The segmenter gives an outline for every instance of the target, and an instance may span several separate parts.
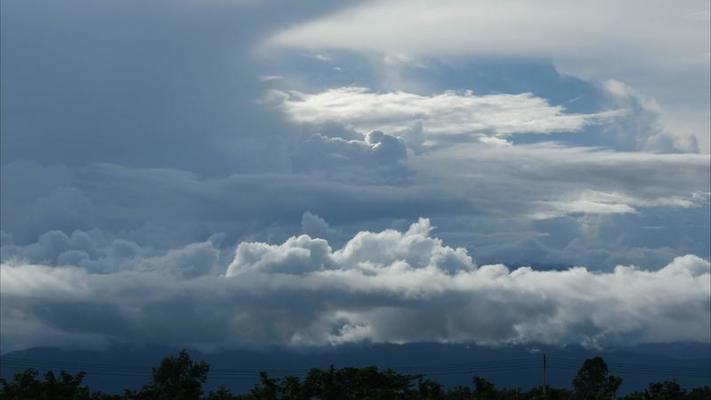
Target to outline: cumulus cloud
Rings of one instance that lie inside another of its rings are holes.
[[[321,217],[308,211],[305,211],[302,216],[301,223],[301,232],[312,237],[318,237],[330,240],[333,238],[341,237],[342,233],[332,227]]]
[[[102,273],[85,267],[37,265],[17,259],[1,264],[3,351],[34,344],[24,328],[30,326],[47,328],[34,338],[39,342],[65,342],[82,337],[93,338],[91,343],[159,340],[163,343],[219,346],[270,345],[327,345],[368,341],[397,343],[425,341],[491,344],[520,343],[580,344],[597,346],[665,341],[711,341],[708,330],[711,263],[693,255],[678,257],[659,270],[647,270],[632,266],[619,266],[610,272],[593,272],[581,266],[563,270],[539,270],[529,267],[511,269],[501,264],[478,266],[465,249],[451,247],[432,235],[432,227],[428,219],[421,219],[406,230],[361,231],[335,251],[326,240],[305,235],[293,237],[280,244],[240,242],[229,265],[222,267],[215,257],[194,257],[204,245],[197,244],[170,251],[149,261],[166,269],[192,270],[213,263],[213,268],[199,274],[166,274],[142,267],[148,260],[138,260],[133,267]],[[193,256],[181,259],[184,252]],[[83,315],[80,323],[74,316]]]
[[[85,268],[93,273],[109,273],[124,270],[157,271],[167,274],[190,277],[211,273],[220,256],[219,244],[223,235],[214,235],[204,242],[191,243],[182,248],[157,249],[149,245],[140,245],[133,241],[121,238],[96,230],[86,231],[76,230],[69,235],[54,229],[41,235],[36,242],[18,246],[10,240],[0,248],[0,260],[4,263],[27,262],[39,265],[70,266]]]
[[[708,64],[676,55],[695,53],[709,36],[697,35],[709,8],[682,13],[684,6],[655,3],[610,29],[598,29],[614,9],[627,16],[630,5],[551,4],[543,13],[539,4],[444,1],[436,5],[401,1],[369,2],[330,14],[342,4],[317,2],[293,9],[270,1],[246,7],[200,1],[180,6],[189,12],[175,14],[171,2],[144,10],[116,0],[100,6],[86,2],[83,13],[45,1],[46,8],[11,0],[3,2],[3,51],[2,122],[3,135],[0,201],[1,329],[3,349],[42,345],[100,345],[112,341],[143,341],[210,346],[256,344],[324,344],[362,341],[395,342],[424,340],[493,343],[549,341],[560,343],[608,343],[617,341],[708,340],[698,326],[709,322],[698,283],[708,275],[711,218],[708,155],[651,153],[693,152],[709,143],[671,135],[661,126],[661,105],[635,91],[636,82],[612,73],[587,81],[560,72],[562,52],[595,68],[651,61],[638,52],[689,69],[673,75],[673,91],[678,98],[708,98]],[[299,49],[275,53],[254,51],[262,38],[290,25],[288,40],[276,33],[271,43]],[[587,27],[569,16],[582,8],[596,28],[584,34],[560,35],[568,27]],[[387,54],[312,49],[340,36],[338,48],[375,50],[387,44]],[[425,33],[412,49],[398,29],[410,23]],[[587,42],[592,34],[621,39],[616,45]],[[410,19],[381,12],[393,7],[412,11]],[[300,42],[324,26],[334,34]],[[186,24],[204,29],[182,41]],[[365,16],[373,17],[364,36],[357,32]],[[126,15],[134,17],[137,29],[125,33]],[[438,227],[436,238],[427,219],[408,225],[424,214]],[[521,265],[557,267],[558,271],[529,270]],[[650,25],[660,14],[677,22]],[[683,332],[670,328],[673,319],[689,326]],[[503,50],[491,55],[481,44]],[[85,35],[100,25],[103,35]],[[441,30],[444,21],[461,29]],[[318,13],[320,23],[307,22]]]
[[[613,106],[623,109],[628,110],[626,117],[618,119],[616,124],[609,124],[603,127],[598,134],[604,137],[604,141],[609,147],[632,150],[637,149],[645,151],[664,152],[699,152],[700,148],[697,137],[693,135],[685,135],[673,132],[664,128],[661,122],[661,106],[653,99],[642,95],[625,83],[615,80],[607,80],[602,84],[609,96]]]
[[[404,228],[406,221],[427,214],[440,228],[440,236],[465,248],[486,262],[583,265],[607,270],[620,262],[656,266],[676,255],[691,253],[708,256],[709,158],[698,154],[663,154],[616,152],[593,148],[572,148],[549,143],[504,146],[479,143],[463,144],[403,157],[401,142],[391,135],[393,146],[385,153],[391,158],[378,161],[374,153],[378,140],[372,137],[349,141],[333,138],[338,145],[322,153],[315,148],[303,153],[314,168],[291,174],[237,174],[213,179],[174,169],[136,169],[107,164],[72,170],[72,175],[60,183],[84,195],[92,206],[91,229],[86,229],[84,219],[74,220],[33,221],[30,217],[48,212],[42,204],[31,200],[53,192],[55,187],[44,182],[45,174],[55,167],[23,169],[22,180],[10,176],[3,181],[3,260],[18,253],[35,263],[82,265],[99,257],[90,245],[79,244],[76,231],[84,232],[103,249],[115,240],[125,240],[125,250],[114,250],[130,261],[131,248],[140,247],[139,256],[152,256],[168,249],[204,241],[217,231],[226,233],[224,244],[245,240],[281,243],[297,230],[341,243],[347,236],[364,229]],[[308,220],[303,224],[306,209],[328,220],[332,233]],[[29,250],[37,242],[55,243],[55,250]],[[604,227],[598,236],[590,237],[592,220]],[[2,168],[4,174],[26,164],[11,164]],[[575,240],[585,240],[586,246],[570,247]],[[331,152],[345,157],[318,159]],[[71,214],[85,216],[85,212],[67,211]]]
[[[377,233],[361,232],[354,237],[340,250],[333,252],[327,241],[320,239],[313,239],[306,235],[291,238],[281,245],[267,245],[263,243],[242,243],[237,248],[235,258],[227,270],[227,276],[235,276],[245,271],[279,271],[289,273],[335,269],[344,270],[359,266],[369,269],[392,265],[399,262],[414,266],[433,266],[439,269],[450,271],[473,269],[475,264],[463,248],[454,249],[444,246],[441,240],[428,237],[431,230],[429,219],[421,219],[418,223],[414,224],[405,232],[390,230]]]
[[[528,93],[516,94],[493,94],[478,96],[470,91],[458,92],[450,91],[430,96],[404,92],[377,93],[363,87],[341,87],[314,94],[308,94],[293,92],[283,101],[282,106],[291,119],[297,122],[311,124],[321,124],[327,122],[338,122],[362,132],[380,129],[389,132],[404,134],[419,126],[433,140],[432,136],[464,134],[474,135],[478,134],[504,136],[519,133],[547,133],[579,131],[587,125],[605,122],[617,116],[623,115],[623,111],[611,111],[593,114],[567,114],[562,106],[553,106],[544,99]]]

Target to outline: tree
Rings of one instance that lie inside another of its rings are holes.
[[[413,398],[413,381],[419,378],[419,376],[399,374],[389,369],[380,372],[376,366],[362,368],[346,368],[336,369],[332,367],[328,370],[312,369],[304,380],[302,395],[307,399],[316,398],[322,400],[376,400]],[[429,390],[432,387],[428,385]]]
[[[470,388],[466,386],[457,386],[447,391],[445,399],[450,400],[472,400],[472,392]]]
[[[259,373],[260,378],[260,382],[251,390],[251,395],[254,399],[259,400],[277,400],[279,391],[279,384],[278,380],[269,377],[266,372],[263,371]]]
[[[445,391],[442,385],[429,379],[424,379],[420,377],[417,383],[417,393],[416,395],[418,399],[444,399]]]
[[[688,392],[687,396],[687,400],[706,400],[711,399],[711,387],[707,386],[699,387],[694,388]]]
[[[63,400],[89,400],[90,396],[89,389],[82,384],[85,374],[84,372],[80,372],[75,375],[62,371],[57,375],[52,371],[46,372],[44,381],[36,379],[39,373],[36,369],[29,369],[21,373],[16,374],[12,382],[8,382],[4,379],[0,379],[0,383],[3,387],[0,390],[0,398],[11,400],[42,399]]]
[[[159,367],[153,369],[151,382],[145,386],[136,397],[140,399],[163,400],[196,400],[201,398],[202,394],[202,386],[206,382],[209,369],[209,365],[204,362],[194,362],[186,351],[182,350],[176,357],[167,357],[162,360]]]
[[[243,396],[237,396],[233,394],[230,390],[223,386],[219,386],[215,391],[210,392],[206,399],[207,400],[232,400],[247,399]]]
[[[153,372],[151,381],[138,391],[126,390],[120,395],[97,392],[90,393],[89,388],[83,385],[84,373],[47,372],[42,380],[37,369],[29,369],[15,375],[12,381],[0,380],[0,400],[130,400],[570,400],[612,400],[621,384],[621,379],[610,374],[604,361],[599,357],[585,360],[573,381],[573,390],[548,388],[544,397],[542,385],[527,390],[499,388],[485,379],[475,376],[472,381],[473,387],[462,386],[448,389],[442,385],[421,375],[401,374],[389,369],[380,370],[376,367],[311,369],[305,378],[292,375],[273,379],[265,372],[260,373],[260,382],[254,386],[249,394],[235,395],[223,386],[203,396],[203,386],[207,379],[209,367],[206,363],[193,361],[185,350],[176,355],[165,358]],[[711,388],[707,386],[686,390],[674,381],[652,383],[644,390],[628,394],[622,400],[711,400]]]
[[[606,400],[613,399],[615,394],[622,382],[621,378],[609,374],[607,365],[601,357],[595,357],[594,358],[585,360],[582,366],[573,380],[573,392],[575,400]]]
[[[645,393],[645,398],[648,400],[681,400],[686,398],[686,392],[676,381],[663,381],[665,382],[651,383]]]
[[[43,390],[42,383],[36,379],[39,373],[36,369],[30,368],[21,373],[16,374],[11,382],[9,382],[4,379],[0,379],[0,383],[3,387],[0,391],[0,398],[7,399],[41,398]]]
[[[472,378],[473,380],[475,391],[475,395],[474,399],[479,400],[492,400],[496,399],[497,390],[494,384],[483,378],[476,376]]]

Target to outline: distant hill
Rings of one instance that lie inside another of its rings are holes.
[[[403,373],[424,374],[446,385],[470,384],[472,375],[484,377],[500,386],[528,388],[541,384],[542,378],[542,359],[544,351],[548,360],[548,384],[554,387],[569,387],[572,378],[584,359],[600,354],[606,360],[612,373],[624,378],[621,394],[645,387],[649,382],[674,379],[686,387],[711,385],[711,347],[707,344],[662,344],[613,349],[596,352],[579,347],[515,346],[494,348],[488,347],[445,344],[419,344],[389,345],[354,345],[301,349],[274,348],[254,350],[233,350],[207,353],[194,350],[190,351],[194,359],[207,361],[211,367],[207,388],[212,388],[222,384],[236,392],[248,391],[257,380],[258,371],[264,370],[275,376],[288,374],[301,375],[310,368],[334,366],[338,367],[375,365],[382,368],[391,368]],[[151,371],[164,356],[177,353],[180,349],[154,345],[141,346],[115,346],[102,351],[37,348],[0,355],[0,374],[6,378],[18,371],[33,367],[43,371],[49,369],[64,369],[71,372],[82,370],[88,373],[86,381],[92,389],[115,393],[125,388],[137,388],[147,381]]]

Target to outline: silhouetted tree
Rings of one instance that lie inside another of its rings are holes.
[[[10,400],[29,398],[41,398],[43,390],[42,383],[36,379],[39,373],[36,369],[31,368],[19,373],[15,374],[14,378],[10,383],[4,379],[0,379],[0,383],[2,386],[2,398],[12,399]]]
[[[475,392],[474,393],[474,399],[479,400],[495,400],[497,392],[494,384],[483,378],[476,376],[472,378],[473,380]]]
[[[440,384],[420,375],[401,374],[389,369],[379,371],[378,367],[311,369],[303,380],[296,376],[287,376],[279,379],[271,378],[265,371],[259,374],[259,381],[248,394],[236,395],[223,386],[203,396],[203,386],[207,379],[209,367],[206,363],[193,361],[185,350],[177,355],[165,358],[153,372],[150,382],[138,391],[127,390],[121,395],[92,393],[83,384],[84,372],[73,375],[63,371],[58,374],[47,372],[42,380],[38,379],[39,373],[34,368],[15,375],[11,382],[0,379],[0,400],[351,400],[570,400],[611,400],[623,380],[610,374],[604,361],[598,357],[585,361],[573,381],[573,390],[548,388],[545,397],[541,386],[523,392],[519,389],[499,389],[492,383],[481,377],[473,377],[473,387],[459,387],[447,389]],[[711,388],[706,386],[687,391],[674,381],[651,383],[646,390],[632,393],[621,399],[625,400],[711,400]]]
[[[300,381],[297,377],[293,376],[288,376],[282,380],[281,384],[280,393],[282,400],[298,400],[306,397],[304,392],[304,388]]]
[[[205,399],[208,400],[249,400],[253,397],[246,395],[237,395],[233,394],[230,390],[223,386],[219,386],[216,390],[209,393]]]
[[[315,397],[322,400],[337,400],[386,399],[404,399],[412,390],[413,382],[418,376],[399,374],[391,370],[379,371],[377,367],[335,369],[332,367],[328,370],[311,369],[304,382],[304,394],[309,398]]]
[[[202,386],[206,382],[209,369],[209,365],[204,362],[194,362],[186,351],[182,350],[177,356],[164,358],[158,368],[154,367],[151,382],[142,388],[140,392],[135,396],[138,399],[165,400],[198,400],[202,395]]]
[[[417,382],[417,392],[416,397],[419,399],[425,399],[429,400],[440,399],[444,399],[446,392],[442,385],[431,380],[427,379],[419,378]]]
[[[686,396],[686,392],[676,381],[663,381],[665,382],[651,383],[645,393],[645,398],[649,400],[682,400]]]
[[[694,388],[687,393],[686,400],[707,400],[711,399],[711,387],[707,386],[699,387]]]
[[[665,382],[650,383],[647,389],[643,391],[636,391],[622,398],[625,400],[662,400],[711,399],[711,392],[702,393],[704,388],[697,388],[693,391],[688,393],[675,381],[663,381]]]
[[[585,360],[582,366],[573,380],[573,392],[575,400],[606,400],[613,399],[615,394],[622,382],[621,378],[609,374],[607,365],[601,357],[595,357],[594,358]]]
[[[473,394],[472,390],[468,387],[464,386],[457,386],[447,391],[445,399],[448,400],[470,400],[473,398]]]
[[[12,382],[1,379],[0,399],[17,400],[26,400],[33,399],[42,400],[46,399],[59,400],[90,400],[90,393],[88,387],[81,385],[86,373],[80,372],[75,375],[62,371],[57,375],[53,371],[46,372],[44,382],[37,379],[39,374],[37,370],[33,369],[29,369],[21,373],[16,374]]]
[[[266,372],[263,371],[259,373],[260,378],[260,382],[251,390],[251,396],[256,400],[277,400],[279,396],[279,383],[276,379],[270,378]]]

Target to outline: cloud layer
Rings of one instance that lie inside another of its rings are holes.
[[[477,96],[470,91],[459,93],[450,91],[430,96],[426,96],[405,92],[377,93],[361,87],[341,87],[314,94],[292,93],[282,104],[285,112],[298,123],[320,124],[328,122],[338,122],[362,132],[381,129],[387,132],[400,133],[410,131],[418,125],[431,135],[483,134],[504,136],[519,133],[550,133],[579,131],[588,124],[599,123],[624,114],[621,110],[595,114],[566,114],[563,106],[552,106],[545,100],[529,93],[515,94],[496,94]]]
[[[707,4],[650,2],[570,4],[553,0],[545,7],[527,2],[445,1],[434,3],[389,0],[352,4],[325,1],[291,2],[158,1],[147,6],[138,1],[42,0],[3,0],[0,175],[1,338],[3,349],[42,345],[101,345],[111,341],[193,344],[208,347],[273,344],[314,345],[360,341],[394,342],[426,340],[488,343],[533,342],[594,344],[708,339],[699,327],[708,321],[708,291],[699,284],[707,278],[711,246],[711,176],[707,129],[696,137],[667,129],[666,109],[688,110],[689,127],[708,116],[708,62],[697,58],[699,49],[708,50]],[[572,65],[602,72],[570,75]]]
[[[76,230],[87,232],[99,243],[119,238],[159,251],[206,239],[216,233],[224,233],[228,244],[246,240],[281,242],[301,228],[302,216],[307,209],[325,218],[332,226],[315,230],[320,234],[331,230],[330,238],[339,242],[363,229],[404,228],[407,222],[427,214],[439,226],[441,237],[467,249],[485,263],[580,265],[606,270],[622,262],[659,267],[675,256],[690,253],[709,257],[709,159],[706,155],[631,153],[542,143],[533,145],[460,144],[403,158],[403,143],[392,136],[375,134],[359,141],[319,136],[304,142],[293,162],[303,172],[290,174],[236,174],[220,178],[206,178],[184,171],[168,169],[138,169],[105,164],[79,169],[67,169],[60,166],[43,167],[32,163],[12,163],[3,167],[2,260],[37,241],[47,240],[59,231],[68,238]],[[35,263],[56,262],[55,258],[21,250],[25,258]]]
[[[392,61],[384,74],[396,75],[397,65],[417,65],[426,57],[449,58],[548,58],[566,72],[599,80],[614,78],[628,82],[645,93],[658,99],[667,107],[664,120],[666,127],[683,137],[695,136],[705,153],[709,151],[709,70],[711,64],[709,19],[711,15],[708,2],[701,0],[688,0],[671,3],[660,1],[581,1],[574,3],[557,0],[549,0],[542,2],[478,0],[447,0],[434,3],[425,1],[383,0],[354,5],[292,26],[274,34],[267,41],[267,46],[315,52],[348,51],[364,54],[382,54]]]
[[[708,32],[709,6],[703,1],[687,1],[674,5],[663,2],[630,1],[623,4],[611,1],[570,3],[554,0],[533,4],[523,1],[475,1],[448,0],[435,3],[419,1],[387,0],[356,5],[334,13],[299,24],[276,34],[269,40],[278,45],[316,49],[343,48],[399,54],[513,54],[519,56],[575,56],[578,61],[616,54],[625,56],[625,61],[638,63],[643,60],[661,62],[659,53],[667,56],[674,54],[683,60],[667,60],[667,63],[704,61],[703,55],[708,51],[709,39],[702,34]],[[659,21],[658,29],[650,30],[649,25]]]
[[[277,245],[255,242],[240,243],[227,267],[219,261],[219,253],[211,242],[195,243],[151,258],[114,241],[104,257],[133,259],[130,265],[107,272],[93,267],[37,265],[17,259],[2,263],[3,351],[35,344],[77,344],[84,340],[97,345],[118,341],[152,341],[210,347],[256,345],[326,345],[367,341],[397,343],[423,341],[493,344],[516,343],[579,343],[591,346],[668,341],[708,341],[710,262],[691,255],[676,258],[661,269],[653,271],[622,265],[607,273],[589,271],[583,267],[544,271],[526,267],[510,269],[502,265],[477,266],[465,249],[449,247],[434,236],[428,219],[421,219],[404,231],[359,232],[337,251],[326,240],[301,234]],[[27,332],[41,328],[43,334]]]

